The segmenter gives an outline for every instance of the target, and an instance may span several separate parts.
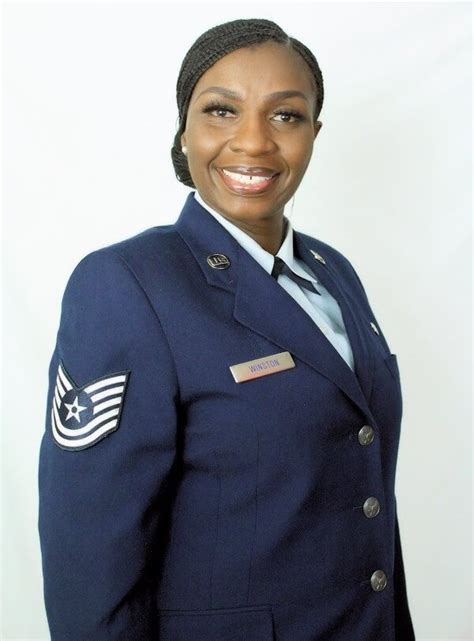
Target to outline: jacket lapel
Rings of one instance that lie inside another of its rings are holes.
[[[364,413],[370,412],[367,403],[369,388],[367,361],[368,355],[353,309],[353,302],[337,281],[337,275],[318,263],[299,233],[294,231],[295,243],[295,254],[305,262],[339,303],[353,351],[356,368],[355,374],[310,317],[282,287],[253,259],[215,218],[195,200],[192,191],[187,199],[175,226],[193,254],[209,285],[223,289],[234,294],[234,316],[235,320],[279,346],[282,351],[287,351],[338,385]],[[211,254],[223,254],[230,260],[230,266],[226,269],[215,269],[206,261]],[[256,353],[255,359],[265,355]]]
[[[358,303],[350,286],[338,271],[327,255],[324,264],[317,260],[311,251],[313,249],[323,250],[318,247],[314,248],[307,243],[301,233],[294,230],[295,255],[306,263],[318,279],[339,304],[345,327],[354,356],[354,373],[367,400],[371,397],[373,366],[371,353],[365,339],[367,328],[364,324],[363,317],[360,312]]]

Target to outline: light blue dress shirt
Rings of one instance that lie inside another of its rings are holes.
[[[320,294],[312,292],[300,286],[283,273],[279,275],[277,281],[311,318],[353,371],[354,363],[353,354],[345,328],[341,311],[337,302],[332,296],[314,276],[304,262],[294,256],[293,246],[293,229],[289,219],[284,215],[286,227],[285,237],[276,255],[280,257],[294,273],[313,282]],[[237,241],[261,266],[264,270],[271,274],[274,264],[274,256],[260,246],[258,242],[207,204],[196,189],[194,197],[220,224],[224,226]]]

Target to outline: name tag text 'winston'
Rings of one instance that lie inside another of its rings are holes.
[[[261,358],[230,366],[229,367],[235,381],[238,383],[251,380],[295,367],[295,364],[290,353],[286,351]]]

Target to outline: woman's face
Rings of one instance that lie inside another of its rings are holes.
[[[322,123],[313,121],[315,98],[310,72],[300,55],[278,43],[268,42],[253,48],[242,48],[225,55],[202,75],[194,88],[187,114],[186,128],[181,137],[181,144],[187,146],[187,157],[191,176],[196,187],[205,202],[241,228],[278,219],[283,215],[284,206],[293,196],[303,177],[312,155],[313,143]],[[254,177],[234,175],[248,172],[258,167],[264,177],[279,174],[270,180]],[[271,94],[288,91],[301,92],[297,95],[277,96]],[[223,169],[234,174],[226,175]]]

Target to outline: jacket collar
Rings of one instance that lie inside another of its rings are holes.
[[[340,305],[344,321],[354,354],[355,373],[347,364],[308,315],[262,266],[246,251],[220,222],[196,200],[191,191],[174,226],[191,251],[209,286],[220,288],[234,295],[234,318],[238,322],[276,344],[331,380],[366,414],[371,415],[367,400],[370,396],[372,371],[370,366],[368,345],[364,339],[364,329],[358,321],[357,302],[351,297],[350,288],[344,283],[335,263],[329,257],[323,265],[311,252],[325,252],[319,245],[318,241],[293,230],[294,252],[310,269]],[[214,269],[207,259],[213,254],[223,254],[231,264],[225,269]],[[266,355],[256,354],[255,359]]]
[[[274,265],[274,256],[266,250],[255,240],[213,208],[204,201],[198,191],[194,193],[194,199],[225,227],[229,232],[248,253],[271,275]],[[316,279],[312,275],[305,272],[298,264],[295,259],[294,252],[294,246],[293,229],[290,220],[284,215],[284,238],[276,255],[282,259],[285,263],[293,272],[302,277],[317,283]]]

